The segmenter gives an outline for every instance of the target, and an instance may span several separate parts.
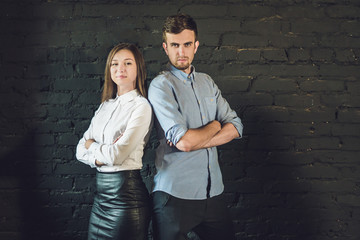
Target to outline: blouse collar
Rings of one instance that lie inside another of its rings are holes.
[[[120,103],[124,103],[129,102],[131,101],[139,95],[138,91],[136,90],[138,89],[133,89],[135,90],[132,90],[126,93],[119,96],[118,94],[114,100],[115,101],[120,101]]]

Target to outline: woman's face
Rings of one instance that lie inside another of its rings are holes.
[[[136,84],[137,72],[137,67],[136,62],[134,56],[131,51],[126,49],[122,49],[115,54],[111,62],[110,72],[112,81],[117,85],[118,95],[121,95],[125,93],[135,89]]]

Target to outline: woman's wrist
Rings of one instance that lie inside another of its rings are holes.
[[[90,148],[91,144],[95,142],[95,140],[93,139],[88,139],[85,143],[85,148],[88,149]]]
[[[95,160],[95,164],[97,167],[101,167],[101,166],[105,165],[105,164],[97,160]]]

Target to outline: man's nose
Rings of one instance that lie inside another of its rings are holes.
[[[180,56],[184,56],[185,51],[184,46],[179,46],[179,54]]]

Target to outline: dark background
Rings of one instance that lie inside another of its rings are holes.
[[[200,46],[194,62],[197,71],[205,72],[211,75],[244,123],[244,138],[219,147],[219,157],[223,172],[227,203],[231,212],[238,240],[319,240],[332,239],[351,240],[360,239],[360,33],[360,0],[215,0],[169,1],[139,0],[117,1],[48,0],[16,1],[2,0],[0,4],[0,132],[0,239],[86,239],[88,219],[93,198],[95,170],[75,160],[75,147],[99,104],[106,57],[110,49],[119,42],[133,42],[139,45],[145,57],[149,83],[168,60],[161,48],[161,27],[166,16],[182,12],[192,15],[198,23]],[[155,172],[153,161],[156,142],[153,135],[145,154],[143,176],[149,189]]]

